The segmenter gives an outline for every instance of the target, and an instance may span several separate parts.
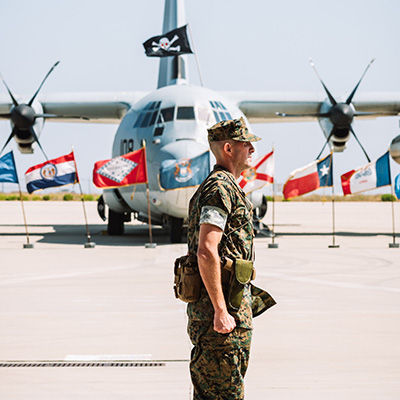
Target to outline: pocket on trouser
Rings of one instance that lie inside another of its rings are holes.
[[[200,342],[192,349],[190,368],[191,376],[194,389],[194,400],[216,400],[218,399],[231,400],[243,399],[244,393],[244,378],[248,365],[251,340],[251,330],[241,328],[237,328],[229,334],[223,335],[216,333],[211,327],[201,338]]]

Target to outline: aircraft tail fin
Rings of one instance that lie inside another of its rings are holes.
[[[158,88],[178,83],[181,80],[188,80],[187,69],[187,56],[178,55],[178,56],[160,58],[158,84]],[[165,33],[182,26],[186,24],[184,4],[184,0],[165,0],[163,31]]]

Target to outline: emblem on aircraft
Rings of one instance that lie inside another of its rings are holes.
[[[118,157],[111,160],[107,163],[102,166],[97,172],[99,174],[118,183],[119,183],[134,169],[139,165],[132,161],[122,157]]]
[[[198,169],[194,172],[191,168],[191,160],[179,160],[175,165],[175,172],[174,177],[175,175],[175,180],[182,183],[190,180]]]

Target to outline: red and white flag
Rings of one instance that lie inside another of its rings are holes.
[[[239,177],[238,182],[239,186],[244,190],[246,194],[261,188],[266,185],[274,182],[274,150],[266,155],[258,159],[254,162],[254,166],[242,172],[241,176]]]
[[[148,182],[145,147],[140,149],[109,160],[102,160],[95,163],[93,173],[93,182],[97,188],[106,188],[119,187]]]

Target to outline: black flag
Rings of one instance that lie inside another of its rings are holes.
[[[187,25],[173,30],[162,35],[153,37],[149,39],[145,42],[143,44],[147,56],[154,57],[161,57],[174,56],[176,55],[193,53],[190,47],[186,31]]]

